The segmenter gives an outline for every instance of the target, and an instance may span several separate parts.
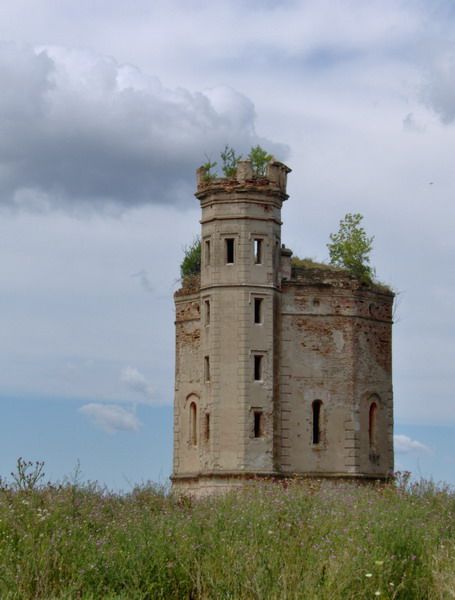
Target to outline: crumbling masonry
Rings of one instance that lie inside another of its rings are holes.
[[[299,268],[291,265],[292,252],[281,244],[281,207],[286,198],[286,179],[290,169],[280,162],[270,163],[265,178],[253,177],[250,161],[240,161],[235,179],[205,179],[203,169],[198,171],[197,197],[202,209],[201,229],[202,261],[200,277],[188,278],[176,293],[176,352],[173,486],[176,491],[202,495],[235,487],[250,479],[299,476],[325,478],[385,479],[393,472],[393,406],[391,360],[391,341],[393,293],[383,287],[364,284],[344,270],[318,267]]]

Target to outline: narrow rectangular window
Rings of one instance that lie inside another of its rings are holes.
[[[262,381],[262,368],[263,356],[261,355],[254,355],[254,380],[257,381]]]
[[[319,400],[315,400],[312,404],[313,429],[312,434],[312,443],[315,445],[319,444],[321,439],[321,430],[320,426],[321,414],[321,410],[322,402]]]
[[[210,240],[206,240],[205,243],[205,262],[207,266],[210,265],[211,258],[210,247]]]
[[[264,321],[262,320],[263,314],[262,306],[263,304],[263,299],[261,298],[254,298],[254,323],[256,324],[260,324]]]
[[[254,260],[255,264],[262,264],[262,239],[254,239],[253,243],[254,249]]]
[[[226,263],[229,264],[233,264],[235,259],[234,252],[234,238],[227,238],[225,239],[226,249]]]
[[[205,382],[210,382],[210,361],[209,356],[205,356],[204,359],[204,378]]]
[[[261,411],[254,411],[254,437],[256,438],[263,437],[264,433],[263,420],[263,412]]]
[[[192,446],[197,446],[197,407],[195,403],[196,402],[192,402],[190,406],[190,439]]]
[[[210,323],[210,302],[209,300],[205,300],[204,304],[205,308],[205,325],[209,325]]]
[[[210,438],[210,415],[211,414],[207,413],[205,415],[205,441],[208,442]]]

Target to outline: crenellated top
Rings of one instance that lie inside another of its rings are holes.
[[[268,163],[265,176],[258,176],[254,174],[252,165],[250,160],[241,160],[238,164],[235,177],[229,178],[217,178],[207,177],[207,171],[201,166],[197,171],[197,188],[196,197],[202,201],[209,196],[220,193],[243,192],[257,192],[262,194],[279,196],[282,201],[289,197],[286,193],[287,175],[292,170],[283,163],[275,160]]]

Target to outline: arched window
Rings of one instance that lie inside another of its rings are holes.
[[[192,446],[197,446],[197,404],[193,401],[190,405],[190,442]]]
[[[315,400],[312,404],[312,422],[313,426],[312,431],[312,444],[319,444],[321,440],[321,412],[322,400]]]
[[[369,447],[374,449],[376,445],[377,427],[377,411],[378,407],[376,402],[374,401],[370,404],[369,413]]]

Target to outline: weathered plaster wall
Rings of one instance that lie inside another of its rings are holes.
[[[176,312],[176,350],[175,375],[174,426],[174,472],[190,472],[199,471],[200,466],[199,447],[192,444],[190,429],[190,412],[189,407],[192,401],[197,402],[198,406],[201,393],[201,378],[200,341],[201,334],[200,315],[200,299],[199,294],[187,294],[183,292],[195,290],[183,290],[175,296]],[[199,440],[201,431],[200,412],[198,410],[197,427],[197,435]]]
[[[353,394],[353,354],[352,325],[350,320],[334,314],[333,306],[334,302],[333,290],[286,285],[282,301],[282,346],[280,366],[280,398],[282,421],[281,466],[285,472],[343,473],[346,467],[345,435],[346,425],[351,419],[351,401]],[[316,445],[312,443],[312,403],[317,400],[322,401],[321,416],[321,441]]]
[[[392,433],[393,424],[391,372],[391,315],[393,295],[361,286],[349,276],[302,272],[298,280],[285,283],[283,288],[280,369],[281,452],[280,461],[285,472],[386,476],[393,470]],[[313,444],[313,415],[312,402],[321,400],[321,438],[319,443]],[[371,446],[369,436],[369,410],[373,397],[377,404],[375,445]]]
[[[355,350],[355,401],[356,443],[359,449],[357,466],[360,472],[368,471],[377,474],[393,472],[394,463],[393,450],[393,400],[392,377],[392,335],[391,326],[393,298],[389,295],[375,294],[370,292],[359,298],[356,306],[359,317],[356,321],[354,330]],[[370,446],[368,433],[369,425],[369,407],[373,401],[378,405],[375,440]]]

